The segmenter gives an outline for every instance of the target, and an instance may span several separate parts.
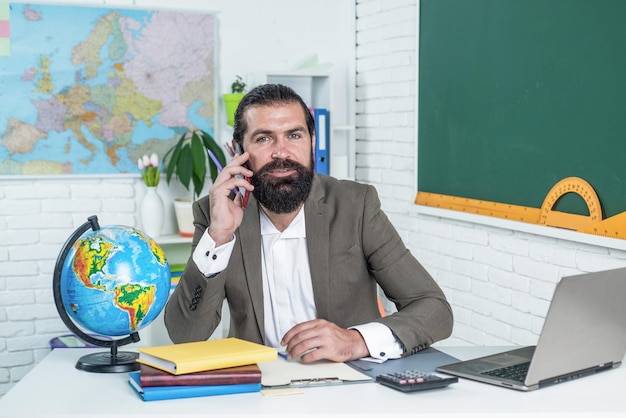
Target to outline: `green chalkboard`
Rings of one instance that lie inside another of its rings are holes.
[[[420,0],[419,72],[418,181],[418,191],[422,191],[539,208],[552,186],[565,177],[581,177],[591,184],[599,197],[605,218],[626,211],[626,0]],[[584,215],[589,212],[582,199],[569,193],[560,200],[554,209]]]

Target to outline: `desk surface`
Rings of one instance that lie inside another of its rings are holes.
[[[319,415],[388,416],[395,415],[423,417],[472,416],[491,414],[499,416],[570,416],[574,413],[578,417],[626,416],[626,366],[592,376],[531,392],[521,392],[462,379],[445,389],[405,394],[375,383],[370,383],[308,388],[301,395],[266,397],[258,393],[147,402],[140,400],[127,383],[128,374],[102,374],[79,371],[74,366],[79,356],[102,349],[55,349],[0,400],[0,416],[59,416],[97,414],[109,416],[140,416],[153,417],[159,415],[216,416],[315,416]],[[450,347],[440,349],[460,359],[471,358],[503,350],[486,347]]]

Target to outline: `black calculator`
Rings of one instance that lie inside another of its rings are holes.
[[[376,381],[382,384],[404,392],[412,392],[430,389],[442,388],[459,381],[457,377],[441,377],[437,375],[417,370],[406,370],[404,371],[392,372],[379,375],[376,377]]]

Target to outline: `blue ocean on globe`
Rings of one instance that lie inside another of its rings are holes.
[[[136,332],[148,325],[157,317],[164,307],[168,299],[170,287],[170,268],[163,251],[157,243],[138,229],[125,226],[104,226],[99,229],[85,233],[73,244],[63,264],[60,283],[61,296],[65,310],[74,322],[91,332],[105,336],[122,336]]]

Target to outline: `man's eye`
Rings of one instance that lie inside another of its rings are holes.
[[[266,136],[262,136],[264,137],[258,137],[256,140],[256,142],[266,142],[270,139]]]
[[[298,139],[301,138],[301,134],[299,133],[292,133],[290,136],[290,138],[294,139]]]

